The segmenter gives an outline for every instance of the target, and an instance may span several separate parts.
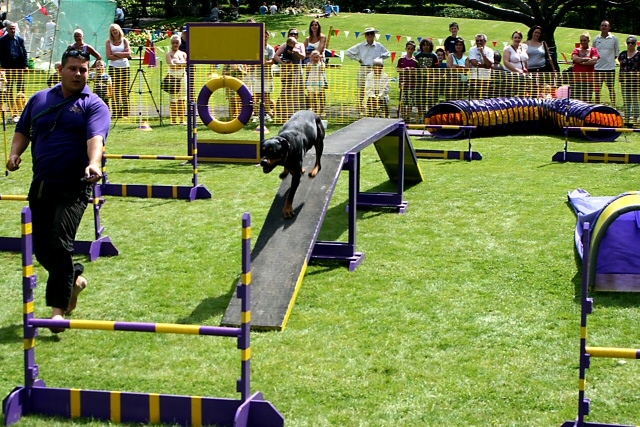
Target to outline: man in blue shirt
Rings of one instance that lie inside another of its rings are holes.
[[[17,93],[25,94],[24,74],[28,67],[28,57],[23,38],[16,34],[17,30],[17,24],[11,21],[6,28],[6,34],[0,38],[0,67],[6,70],[7,86],[7,95],[10,103],[15,105],[13,87],[15,85]],[[13,112],[18,115],[18,110]],[[17,115],[13,117],[17,119]]]
[[[100,180],[102,176],[101,167],[102,151],[110,126],[110,112],[105,103],[88,88],[87,83],[89,72],[89,54],[80,50],[71,49],[64,53],[59,70],[62,83],[34,94],[28,102],[17,124],[7,165],[8,171],[15,171],[20,167],[22,154],[31,143],[33,177],[28,197],[32,215],[34,252],[39,262],[49,273],[46,292],[46,304],[53,308],[52,319],[61,320],[75,308],[78,295],[87,283],[82,274],[84,267],[73,262],[73,246],[77,230],[91,194],[92,184]],[[52,328],[52,332],[57,333],[65,330]]]

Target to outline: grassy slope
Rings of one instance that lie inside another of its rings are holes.
[[[427,182],[406,189],[410,205],[406,215],[375,211],[359,213],[358,246],[368,257],[354,274],[338,264],[310,265],[286,332],[253,334],[253,389],[262,391],[285,415],[288,426],[469,426],[556,426],[577,413],[579,306],[575,296],[580,277],[573,250],[574,216],[565,203],[567,190],[583,186],[595,195],[614,195],[637,188],[637,166],[626,165],[551,164],[549,158],[563,146],[562,138],[527,135],[478,139],[473,142],[485,159],[474,163],[421,161]],[[214,200],[194,202],[110,198],[103,211],[103,224],[123,254],[88,265],[89,289],[81,298],[76,318],[218,324],[240,273],[240,220],[242,212],[251,211],[257,237],[279,181],[249,165],[200,165],[200,180],[213,191]],[[235,397],[234,382],[239,374],[239,353],[229,339],[70,331],[56,339],[44,330],[37,348],[42,377],[53,386]],[[588,375],[588,395],[593,399],[593,421],[631,423],[640,419],[636,396],[639,366],[614,360],[596,360]],[[0,290],[4,300],[0,316],[0,395],[22,382],[20,259],[17,254],[0,253]],[[640,338],[634,322],[640,314],[638,295],[596,296],[596,312],[590,319],[590,342],[594,345],[634,347]],[[108,141],[111,152],[184,154],[185,130],[155,127],[153,132],[139,133],[131,126],[117,126]],[[174,162],[111,162],[113,182],[187,184],[189,169]],[[331,22],[354,19],[353,29],[373,24],[390,33],[402,33],[401,22],[411,29],[420,22],[446,32],[447,19],[356,15],[331,18]],[[341,179],[320,237],[326,240],[345,240],[347,231],[345,212],[346,178]],[[363,152],[362,189],[376,191],[392,189],[374,150]],[[23,194],[28,186],[30,161],[26,155],[24,169],[0,180],[0,194]],[[0,235],[17,235],[19,203],[0,202]],[[574,149],[637,152],[637,136],[612,144],[571,143]],[[30,417],[21,426],[106,425],[98,422],[60,422]],[[421,142],[419,146],[464,149],[465,142]],[[46,317],[42,284],[38,291],[37,314]],[[337,49],[352,45],[355,39],[335,38]],[[471,21],[461,23],[465,39],[474,32]],[[82,238],[90,235],[90,221],[84,221]],[[514,24],[490,23],[504,26],[503,35],[511,32]],[[36,263],[36,272],[43,278],[46,274]]]

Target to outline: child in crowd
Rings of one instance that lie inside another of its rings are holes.
[[[294,37],[288,37],[286,44],[286,48],[283,53],[281,59],[283,63],[292,63],[294,58],[292,53],[297,44],[297,39]]]
[[[47,80],[47,83],[48,87],[52,87],[59,83],[60,81],[59,67],[61,66],[61,62],[59,61],[54,63],[54,70],[52,71],[51,72]]]
[[[373,62],[373,71],[368,73],[365,81],[364,102],[366,106],[366,117],[374,117],[389,118],[389,103],[390,79],[388,75],[383,72],[384,62],[383,58],[376,58]]]
[[[434,48],[433,41],[427,38],[423,38],[420,43],[420,48],[415,57],[418,63],[419,68],[416,94],[416,101],[420,117],[423,116],[428,109],[436,103],[437,97],[435,88],[442,78],[442,73],[433,71],[438,65],[438,56],[433,52]]]
[[[310,57],[310,61],[307,65],[306,78],[306,86],[308,94],[309,106],[310,109],[322,117],[326,117],[325,92],[327,81],[325,65],[318,50],[312,50]]]
[[[418,62],[413,56],[417,45],[413,41],[409,41],[405,44],[406,56],[399,59],[397,65],[399,76],[400,91],[401,117],[405,119],[408,123],[411,123],[412,111],[415,104],[415,99],[414,95],[416,82],[416,68],[418,68]]]
[[[229,105],[229,117],[233,119],[239,116],[242,108],[242,103],[241,99],[236,91],[226,88],[225,92]],[[242,81],[246,73],[245,65],[241,64],[225,64],[223,67],[223,75],[228,76],[234,77]]]
[[[102,60],[96,60],[94,64],[94,70],[90,74],[90,80],[93,81],[93,92],[97,95],[104,101],[107,106],[109,106],[109,100],[112,95],[112,80],[106,71],[106,63]]]
[[[459,26],[457,22],[452,22],[449,26],[449,30],[452,34],[446,38],[444,42],[444,46],[447,57],[448,54],[454,52],[454,45],[457,38],[458,38]]]
[[[271,75],[271,68],[275,54],[274,48],[267,43],[270,36],[269,32],[265,28],[264,39],[264,80],[265,84],[264,89],[264,105],[265,121],[272,122],[273,110],[274,106],[270,96],[273,91],[274,86],[273,79]],[[261,82],[261,66],[257,65],[247,66],[247,74],[245,82],[247,86],[252,93],[255,100],[254,115],[252,121],[255,123],[259,121],[260,105],[262,99]]]
[[[435,52],[438,59],[438,68],[447,68],[446,54],[443,48],[439,47]]]

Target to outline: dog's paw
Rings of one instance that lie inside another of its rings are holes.
[[[294,217],[295,215],[295,211],[291,208],[285,207],[283,211],[283,216],[285,219],[289,219]]]
[[[320,169],[320,167],[315,167],[309,172],[308,176],[312,178],[314,178],[319,173]]]

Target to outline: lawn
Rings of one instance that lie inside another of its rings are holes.
[[[567,192],[580,186],[595,195],[615,195],[638,188],[637,165],[558,164],[549,160],[563,146],[563,136],[514,135],[474,139],[474,146],[485,158],[478,162],[420,161],[426,180],[405,190],[408,210],[404,216],[388,210],[359,211],[357,247],[367,258],[354,273],[338,263],[311,263],[285,331],[252,334],[252,390],[261,391],[284,415],[288,426],[557,426],[577,415],[580,316],[579,287],[581,273],[573,246],[575,217],[566,203]],[[102,211],[102,222],[121,255],[86,264],[89,287],[82,295],[74,318],[219,325],[241,273],[241,216],[251,212],[255,242],[279,185],[277,174],[265,175],[253,165],[200,164],[198,177],[214,193],[211,200],[186,201],[109,197]],[[233,340],[220,338],[71,330],[57,336],[43,329],[36,348],[41,377],[51,386],[237,398],[235,383],[240,374],[240,355]],[[592,399],[592,422],[635,424],[640,418],[637,395],[638,364],[614,359],[596,359],[587,375],[587,396]],[[0,253],[0,293],[5,296],[0,317],[0,395],[23,383],[20,254]],[[594,313],[589,320],[589,343],[595,346],[638,347],[640,333],[634,323],[640,315],[640,294],[596,295]],[[139,132],[134,125],[118,124],[109,137],[108,150],[113,153],[184,155],[186,150],[186,128],[153,125],[153,132]],[[189,184],[191,168],[175,162],[109,161],[112,182],[147,184]],[[439,28],[432,33],[446,37],[449,19],[376,15],[342,15],[329,21],[358,28],[373,25],[390,32],[419,35],[415,28]],[[347,175],[338,184],[319,239],[346,241]],[[362,152],[362,191],[389,191],[392,187],[373,147]],[[638,153],[639,137],[632,133],[606,145],[572,138],[571,150]],[[484,31],[491,41],[522,25],[487,21],[460,21],[463,38]],[[22,170],[0,178],[0,194],[26,194],[30,177],[30,158],[26,154]],[[21,203],[2,201],[0,205],[0,236],[19,236]],[[19,426],[105,426],[111,424],[84,420],[67,421],[28,416]],[[42,283],[36,291],[36,315],[44,318],[51,312],[44,305],[44,269],[34,264]],[[420,148],[466,149],[466,141],[413,141]],[[270,20],[275,29],[308,22],[309,17],[277,17]],[[90,238],[92,224],[87,213],[79,237]],[[342,49],[356,42],[353,38],[335,37],[335,48]],[[566,29],[566,38],[572,41],[580,31]]]

